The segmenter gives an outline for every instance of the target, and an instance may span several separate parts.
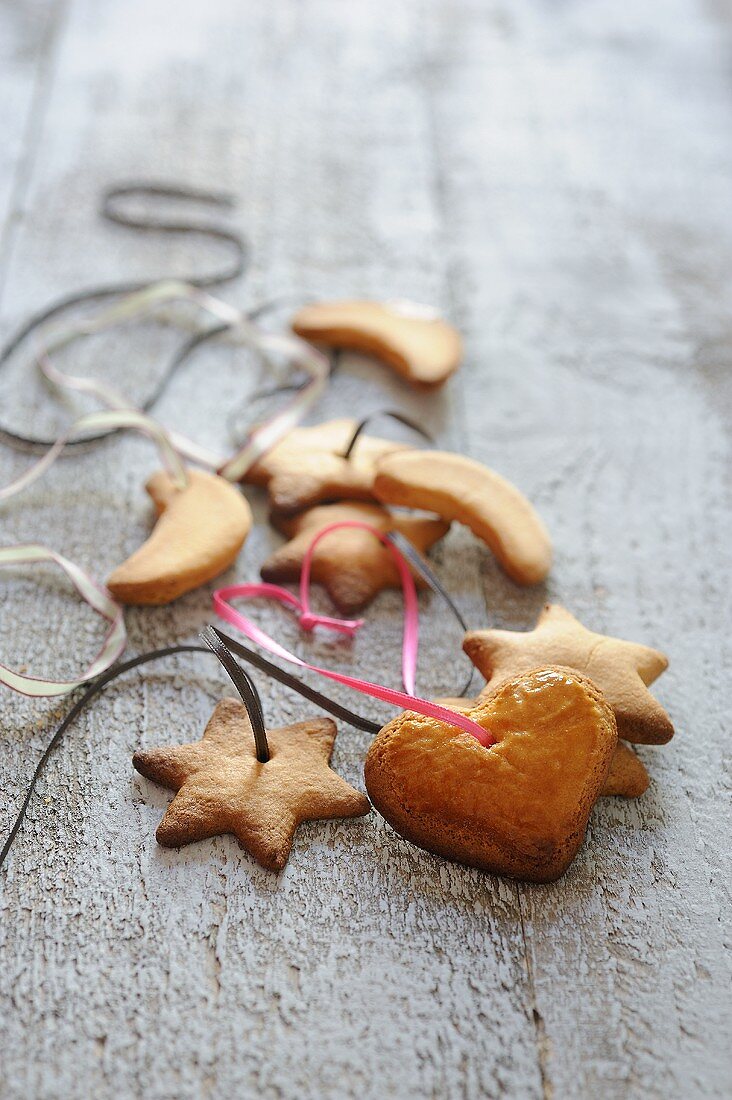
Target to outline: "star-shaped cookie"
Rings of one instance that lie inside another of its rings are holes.
[[[342,457],[357,427],[356,420],[342,418],[311,427],[294,429],[251,468],[243,479],[248,483],[267,487],[273,512],[290,515],[321,502],[345,499],[372,500],[376,461],[383,456],[409,448],[407,444],[393,442],[361,434],[348,459]]]
[[[232,832],[248,852],[265,868],[279,872],[287,861],[296,829],[302,821],[361,816],[369,812],[369,801],[328,767],[337,730],[330,718],[319,718],[268,731],[267,735],[271,759],[263,764],[257,760],[254,738],[247,710],[240,700],[226,699],[218,703],[199,742],[135,752],[132,765],[145,777],[177,792],[156,831],[157,842],[169,848]]]
[[[354,502],[316,507],[291,518],[273,517],[274,525],[291,540],[271,555],[261,568],[262,579],[273,582],[294,581],[299,579],[305,553],[319,531],[334,523],[349,521],[365,523],[384,533],[394,530],[400,531],[419,552],[423,553],[448,531],[450,524],[440,519],[397,516],[376,505]],[[323,585],[334,602],[343,613],[350,614],[364,608],[383,588],[400,588],[399,573],[391,553],[370,531],[344,528],[330,533],[316,546],[312,560],[311,580]]]
[[[663,654],[647,646],[595,633],[586,628],[562,606],[549,604],[543,609],[534,631],[518,632],[499,630],[472,631],[466,634],[463,645],[464,650],[488,682],[481,695],[519,673],[543,665],[559,665],[572,667],[583,673],[597,684],[615,712],[619,738],[636,743],[663,744],[673,736],[674,728],[668,715],[647,688],[667,667],[669,661]]]

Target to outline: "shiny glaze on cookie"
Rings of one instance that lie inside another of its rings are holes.
[[[365,777],[373,803],[401,834],[424,848],[483,868],[538,881],[556,878],[568,865],[582,841],[587,819],[605,779],[617,741],[614,718],[603,697],[590,681],[568,669],[546,668],[528,672],[505,684],[469,713],[497,739],[494,745],[486,749],[467,734],[434,720],[406,712],[381,731],[368,752]]]

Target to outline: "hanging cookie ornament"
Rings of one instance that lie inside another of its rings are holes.
[[[303,821],[364,816],[370,808],[368,799],[345,782],[329,766],[336,735],[336,724],[329,718],[317,718],[266,731],[259,697],[249,677],[240,669],[218,635],[209,629],[201,637],[218,657],[240,693],[241,701],[227,698],[218,703],[199,742],[135,752],[132,763],[140,774],[177,792],[156,832],[157,841],[165,847],[175,847],[232,832],[245,849],[266,869],[280,872],[287,861],[296,829]]]
[[[390,550],[373,537],[373,529],[386,533],[398,531],[423,554],[448,532],[449,524],[440,519],[390,514],[387,510],[375,504],[345,501],[341,503],[316,507],[291,518],[271,517],[275,527],[290,540],[275,551],[261,566],[261,577],[270,582],[296,581],[300,579],[304,559],[314,538],[327,528],[335,528],[328,537],[320,542],[312,556],[311,576],[315,583],[322,584],[337,607],[345,614],[352,614],[366,608],[383,589],[400,587],[400,575]]]
[[[384,301],[355,300],[319,303],[303,307],[292,319],[292,329],[305,339],[331,347],[347,349],[374,355],[393,369],[410,384],[419,388],[431,388],[441,385],[457,370],[462,356],[462,343],[458,332],[431,307],[403,300]]]
[[[288,516],[318,504],[340,500],[374,500],[373,485],[377,461],[384,456],[400,450],[408,449],[408,445],[362,434],[364,426],[377,416],[386,416],[399,421],[429,440],[423,429],[400,413],[384,410],[358,422],[348,418],[333,420],[310,427],[293,429],[250,468],[242,479],[247,483],[266,487],[273,513]]]
[[[419,557],[413,549],[404,554],[397,543],[407,542],[396,532],[387,533],[362,521],[346,520],[321,529],[315,534],[303,557],[300,575],[300,598],[283,588],[269,583],[238,584],[214,591],[213,606],[219,616],[242,631],[248,638],[274,655],[368,696],[432,717],[465,731],[484,745],[492,744],[491,734],[469,716],[449,709],[417,695],[415,686],[419,632],[419,614],[416,587],[409,563],[429,581],[431,574],[428,568],[422,568]],[[404,691],[334,671],[305,661],[285,648],[232,605],[232,599],[262,597],[275,600],[296,612],[301,628],[308,631],[320,626],[352,636],[363,626],[364,620],[340,620],[312,613],[309,603],[309,589],[312,564],[320,542],[342,528],[363,530],[382,544],[391,555],[399,572],[404,600],[404,619],[402,649],[402,677]],[[452,601],[447,604],[454,610]]]
[[[548,532],[530,502],[512,483],[475,460],[453,453],[437,451],[403,451],[378,460],[373,487],[375,497],[384,504],[429,510],[449,521],[455,520],[468,526],[473,533],[487,544],[504,570],[517,583],[530,586],[545,579],[551,566],[552,548]]]
[[[650,783],[650,777],[642,761],[628,744],[619,740],[613,754],[608,772],[599,795],[605,797],[623,797],[629,799],[640,797],[647,790]],[[465,714],[470,713],[479,703],[480,699],[468,699],[463,697],[435,698],[437,703]]]
[[[166,604],[219,575],[234,562],[251,528],[252,516],[248,502],[232,484],[217,475],[189,469],[187,485],[179,488],[165,472],[157,472],[145,485],[159,517],[149,539],[108,577],[107,586],[114,597],[124,604],[153,605]]]

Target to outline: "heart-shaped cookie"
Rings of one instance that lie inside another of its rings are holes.
[[[605,780],[618,739],[614,714],[595,684],[570,668],[546,667],[521,674],[500,686],[471,711],[471,717],[493,734],[497,742],[488,749],[466,733],[438,721],[409,712],[403,713],[381,730],[370,746],[365,765],[366,785],[373,804],[400,834],[416,845],[459,862],[528,881],[545,882],[558,878],[568,867],[582,843],[589,815]]]

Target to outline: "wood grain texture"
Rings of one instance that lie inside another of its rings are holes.
[[[521,887],[437,860],[401,842],[379,818],[303,826],[281,877],[259,870],[230,837],[166,852],[153,839],[169,796],[131,771],[134,748],[198,737],[225,684],[212,658],[179,659],[135,673],[111,688],[68,734],[41,783],[0,885],[0,1097],[24,1097],[636,1097],[729,1096],[729,821],[725,676],[730,668],[729,465],[732,144],[725,11],[694,0],[639,5],[441,0],[369,3],[133,0],[0,5],[6,65],[0,66],[0,120],[9,120],[0,161],[2,333],[51,297],[91,282],[201,268],[219,257],[196,241],[157,240],[99,224],[94,210],[101,188],[123,177],[161,177],[232,189],[241,204],[234,222],[252,238],[254,261],[248,280],[224,293],[240,305],[272,293],[405,297],[439,304],[466,335],[465,368],[439,395],[417,395],[369,360],[347,356],[317,418],[395,406],[422,420],[442,443],[493,465],[531,497],[554,536],[558,561],[540,590],[516,589],[466,531],[454,530],[435,556],[438,570],[473,626],[527,627],[547,596],[565,603],[593,629],[646,642],[670,653],[671,667],[656,686],[679,731],[668,747],[641,750],[653,781],[642,801],[600,800],[592,817],[588,842],[567,877],[551,887]],[[41,539],[103,577],[143,539],[150,517],[142,485],[156,463],[147,443],[121,437],[64,461],[20,499],[0,509],[0,542]],[[0,572],[0,653],[16,664],[70,676],[94,650],[100,626],[54,572]],[[260,371],[246,353],[226,345],[200,352],[158,407],[164,421],[220,447],[225,416],[257,386]],[[381,594],[356,642],[305,641],[280,611],[257,607],[259,621],[282,640],[346,670],[392,678],[400,633],[399,597]],[[0,696],[0,832],[3,836],[62,704],[32,701]],[[114,378],[140,397],[179,339],[168,326],[150,324],[77,345],[62,362]],[[210,586],[164,609],[129,609],[130,652],[193,637],[209,617]],[[458,634],[425,596],[420,688],[431,695],[453,694],[466,669]],[[69,419],[37,385],[25,354],[0,377],[1,417],[41,431]],[[278,538],[266,525],[262,496],[249,492],[259,521],[228,579],[252,579]],[[333,757],[336,769],[360,789],[367,735],[342,727]],[[286,724],[310,713],[300,700],[258,677],[269,724]],[[0,482],[19,474],[29,457],[1,449]],[[362,713],[384,718],[383,707],[359,698]]]

